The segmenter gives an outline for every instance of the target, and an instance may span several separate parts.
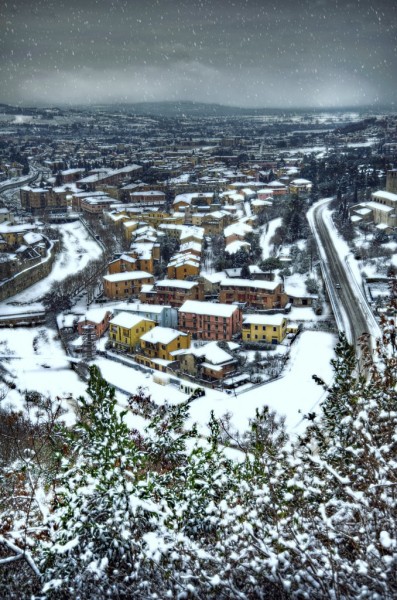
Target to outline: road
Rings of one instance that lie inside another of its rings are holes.
[[[324,279],[339,330],[344,331],[350,343],[357,347],[361,335],[368,334],[371,347],[374,348],[374,338],[379,336],[379,328],[361,289],[349,269],[348,264],[339,254],[327,223],[324,219],[324,211],[328,209],[329,201],[319,201],[309,212],[308,218],[319,249],[322,270]]]
[[[4,184],[0,184],[0,193],[4,192],[11,189],[19,188],[32,182],[37,179],[40,173],[35,171],[35,172],[31,173],[24,178],[19,179],[18,181],[5,183]]]

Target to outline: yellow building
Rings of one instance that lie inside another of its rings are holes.
[[[306,179],[300,178],[292,180],[289,184],[289,190],[290,194],[294,195],[295,194],[306,194],[310,192],[312,188],[313,185],[311,181]]]
[[[140,220],[155,228],[156,228],[161,224],[180,225],[184,223],[184,219],[183,215],[175,216],[167,213],[159,212],[155,212],[151,213],[144,213],[140,215]]]
[[[124,235],[125,239],[128,244],[131,242],[133,234],[138,228],[139,222],[134,220],[123,221],[123,227]]]
[[[262,315],[256,314],[247,315],[243,318],[242,337],[243,341],[248,342],[265,342],[273,344],[281,343],[285,338],[287,330],[287,321],[285,317],[279,314],[270,315],[264,314]]]
[[[180,255],[178,254],[170,261],[167,267],[167,278],[172,279],[184,280],[191,277],[195,277],[199,276],[200,272],[200,258],[190,254],[184,254]]]
[[[114,347],[132,352],[136,347],[139,342],[140,337],[155,327],[156,323],[154,321],[126,312],[121,312],[109,322],[109,340]]]
[[[157,326],[141,337],[140,340],[141,353],[145,356],[137,357],[138,362],[143,362],[138,359],[146,357],[150,359],[158,359],[168,361],[173,361],[174,359],[171,353],[181,349],[188,349],[190,346],[190,334],[186,333],[170,328]]]
[[[184,227],[183,225],[175,224],[163,223],[158,226],[159,231],[163,233],[168,237],[179,240]]]
[[[108,273],[111,274],[136,271],[144,271],[152,274],[154,270],[153,253],[153,244],[139,244],[137,248],[133,248],[108,264]]]

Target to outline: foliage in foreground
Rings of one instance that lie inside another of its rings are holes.
[[[55,413],[38,406],[40,439],[47,443],[37,447],[37,433],[31,423],[19,435],[18,451],[2,456],[0,512],[0,548],[0,597],[49,599],[156,598],[249,599],[254,598],[367,599],[391,599],[397,596],[396,499],[397,363],[394,324],[390,322],[377,346],[375,361],[365,351],[359,367],[355,353],[342,334],[333,363],[335,376],[322,407],[321,418],[312,414],[304,437],[295,442],[289,440],[282,421],[266,408],[256,414],[246,435],[239,439],[227,431],[228,449],[225,445],[225,423],[212,417],[207,441],[189,423],[190,399],[179,406],[158,406],[141,390],[130,400],[135,410],[152,418],[142,433],[127,426],[129,412],[118,410],[115,394],[93,366],[86,398],[79,398],[78,425],[71,431],[56,424]]]

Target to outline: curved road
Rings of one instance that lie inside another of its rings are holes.
[[[349,270],[348,265],[339,254],[328,226],[324,219],[324,210],[328,209],[328,205],[331,200],[318,202],[308,213],[308,219],[319,249],[324,280],[326,285],[339,330],[344,330],[350,343],[356,346],[361,335],[368,334],[372,349],[375,341],[371,338],[380,336],[379,328],[360,287]]]
[[[21,179],[18,181],[9,183],[1,184],[0,185],[0,193],[2,193],[10,189],[19,188],[27,184],[32,182],[38,178],[40,173],[38,171],[28,175],[23,180]]]

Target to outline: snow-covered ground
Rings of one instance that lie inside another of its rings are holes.
[[[281,221],[282,221],[281,217],[271,220],[269,223],[263,227],[263,231],[260,239],[260,243],[262,250],[262,259],[264,260],[272,256],[273,246],[270,241],[274,234],[277,228],[281,226]]]
[[[306,331],[301,334],[291,348],[290,358],[282,378],[246,391],[238,390],[231,394],[207,388],[205,396],[194,401],[191,408],[191,422],[198,422],[200,433],[208,435],[207,425],[212,409],[218,418],[228,412],[232,413],[232,425],[241,433],[247,429],[249,420],[255,416],[255,410],[266,405],[286,416],[287,429],[292,433],[301,431],[305,423],[301,417],[316,407],[325,394],[311,376],[315,373],[329,383],[332,379],[332,370],[330,364],[337,338],[333,334],[315,331]],[[0,330],[0,357],[7,372],[7,380],[15,382],[17,389],[8,391],[6,402],[13,404],[15,408],[23,408],[23,390],[35,390],[54,397],[76,397],[84,393],[86,386],[71,368],[55,331],[45,327],[35,329],[21,328],[13,330]],[[37,302],[45,293],[52,283],[80,270],[92,259],[100,255],[101,249],[88,234],[80,222],[61,225],[64,249],[57,259],[50,275],[42,281],[0,306],[0,312],[7,312],[15,308],[11,302],[31,303]],[[146,389],[158,403],[167,402],[178,403],[188,398],[176,386],[156,384],[151,375],[102,357],[97,357],[95,362],[108,382],[125,391],[116,393],[120,404],[125,406],[127,394],[135,392],[139,387]],[[270,240],[282,219],[273,219],[261,237],[264,259],[271,255],[272,246]],[[305,320],[313,322],[317,320],[311,308],[296,308],[288,315],[288,320]],[[132,426],[142,428],[142,420],[130,414],[129,421]],[[70,403],[65,399],[65,404],[70,410]],[[70,413],[69,422],[74,418]]]
[[[66,357],[62,346],[55,331],[45,327],[35,328],[22,328],[0,330],[0,358],[2,371],[7,381],[16,384],[16,389],[7,389],[7,395],[2,404],[10,405],[17,410],[22,410],[24,405],[23,393],[27,390],[37,391],[46,396],[65,398],[70,396],[77,397],[85,392],[86,385],[71,368],[70,364]],[[64,404],[65,409],[70,410],[70,404],[65,399]],[[73,420],[73,415],[69,415],[68,421]]]
[[[242,433],[247,429],[250,419],[254,417],[256,409],[268,405],[274,410],[286,416],[287,428],[292,435],[301,432],[305,425],[302,416],[315,408],[324,396],[324,391],[311,379],[314,373],[330,384],[333,375],[330,361],[334,356],[334,347],[337,341],[336,336],[328,333],[307,331],[301,334],[291,348],[290,359],[283,375],[280,379],[242,393],[231,394],[206,388],[206,395],[194,401],[191,406],[191,423],[196,422],[199,426],[199,430],[204,436],[208,434],[207,424],[212,410],[218,418],[230,412],[232,416],[231,420],[233,427]],[[95,362],[108,382],[133,393],[139,387],[143,387],[159,404],[166,400],[171,403],[179,403],[188,397],[171,384],[163,386],[154,382],[151,376],[103,358],[98,358]]]
[[[246,430],[250,419],[255,416],[255,409],[267,405],[274,410],[286,416],[286,423],[288,431],[293,435],[302,432],[306,422],[302,420],[303,415],[314,409],[324,397],[324,390],[314,382],[311,375],[316,374],[329,384],[332,380],[332,369],[330,362],[334,355],[334,347],[337,340],[335,335],[322,332],[308,332],[301,333],[291,350],[290,359],[283,376],[279,379],[236,396],[212,391],[194,402],[191,408],[191,419],[199,424],[201,432],[205,435],[207,433],[205,425],[208,421],[212,409],[219,418],[227,412],[232,413],[232,425],[241,433]]]
[[[4,314],[3,306],[14,302],[25,304],[30,304],[39,301],[46,293],[54,281],[60,281],[70,274],[74,274],[82,270],[90,260],[100,257],[102,250],[98,244],[92,238],[79,220],[74,222],[60,225],[59,230],[64,247],[55,260],[51,273],[39,282],[20,293],[8,299],[4,302],[0,304],[0,313]]]
[[[323,396],[323,390],[312,381],[312,375],[317,374],[329,383],[332,377],[330,364],[336,339],[334,335],[321,332],[303,332],[291,348],[290,360],[281,379],[236,395],[206,388],[206,395],[193,402],[191,409],[191,422],[197,422],[201,433],[208,435],[207,425],[212,409],[218,417],[228,412],[232,413],[232,424],[240,433],[246,429],[250,418],[254,417],[256,408],[266,405],[286,416],[288,430],[292,433],[302,429],[301,416],[314,408]],[[71,368],[56,333],[50,329],[42,327],[37,329],[21,328],[13,330],[0,330],[0,355],[2,366],[7,372],[6,379],[13,382],[17,389],[8,391],[5,403],[19,410],[23,408],[23,391],[36,390],[45,395],[64,398],[75,397],[84,394],[86,386]],[[189,397],[173,385],[161,385],[153,381],[152,375],[138,371],[127,366],[99,356],[95,362],[108,382],[132,394],[141,387],[151,394],[157,403],[169,402],[178,403]],[[119,404],[125,405],[126,395],[118,392]],[[139,427],[139,420],[131,415],[131,425]],[[63,406],[70,410],[70,404],[66,399]],[[69,413],[68,422],[73,422],[73,415]]]

